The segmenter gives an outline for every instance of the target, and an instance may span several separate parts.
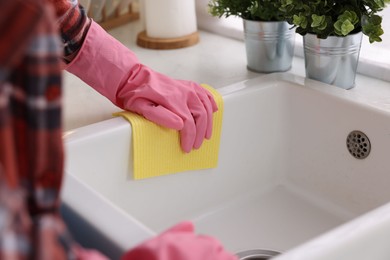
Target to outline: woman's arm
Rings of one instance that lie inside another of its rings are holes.
[[[68,65],[66,69],[77,76],[90,86],[106,97],[117,106],[123,109],[137,113],[161,126],[179,130],[182,149],[186,152],[199,148],[205,138],[210,139],[212,131],[212,114],[218,109],[212,95],[195,82],[173,79],[155,71],[141,63],[133,52],[111,36],[96,23],[88,18],[83,8],[79,6],[77,0],[46,0],[51,2],[56,9],[61,35],[64,45],[65,55],[64,60]]]

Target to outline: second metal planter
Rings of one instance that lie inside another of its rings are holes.
[[[244,18],[244,29],[247,60],[247,65],[248,69],[257,72],[262,72],[266,73],[290,70],[294,51],[295,34],[295,30],[289,28],[292,26],[283,21],[279,22],[270,22],[246,20]]]
[[[313,79],[347,89],[353,88],[355,84],[355,79],[361,45],[362,37],[362,32],[356,34],[348,35],[344,37],[330,36],[326,39],[319,39],[315,34],[307,34],[303,37],[304,43],[305,66],[307,78]]]

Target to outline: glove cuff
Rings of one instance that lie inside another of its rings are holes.
[[[76,57],[64,68],[69,72],[75,75],[103,95],[116,105],[118,105],[116,100],[117,93],[121,86],[136,72],[136,68],[140,66],[140,63],[134,53],[117,40],[110,35],[99,25],[96,22],[92,21],[83,44]]]

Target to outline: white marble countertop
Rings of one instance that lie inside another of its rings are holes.
[[[168,75],[174,78],[191,80],[201,83],[206,83],[216,88],[222,87],[237,82],[263,75],[246,70],[246,64],[245,47],[243,42],[200,30],[200,41],[197,45],[187,48],[172,50],[153,50],[141,48],[136,45],[136,36],[143,28],[141,21],[136,21],[112,30],[108,32],[135,52],[141,62],[157,71]],[[109,101],[72,74],[64,72],[64,132],[83,126],[112,118],[112,113],[120,110]],[[356,98],[368,98],[371,105],[390,112],[390,83],[360,75],[358,75],[356,81],[356,87],[348,91],[353,92]],[[288,72],[304,77],[304,63],[302,59],[297,57],[293,62],[292,69]]]

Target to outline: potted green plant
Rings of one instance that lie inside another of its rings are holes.
[[[290,26],[286,21],[284,17],[284,12],[281,11],[281,2],[272,0],[210,0],[208,4],[208,11],[211,15],[221,17],[237,16],[243,19],[245,44],[246,45],[247,63],[248,69],[257,72],[267,72],[286,71],[290,69],[294,50],[295,34],[294,30],[291,30]]]
[[[320,0],[281,0],[281,6],[280,10],[283,11],[287,21],[296,28],[296,32],[303,35],[306,75],[309,78],[338,86],[345,89],[349,89],[354,87],[362,37],[365,34],[368,38],[370,43],[376,42],[380,42],[383,31],[381,26],[382,18],[377,13],[384,9],[389,0],[328,0],[324,1]]]

